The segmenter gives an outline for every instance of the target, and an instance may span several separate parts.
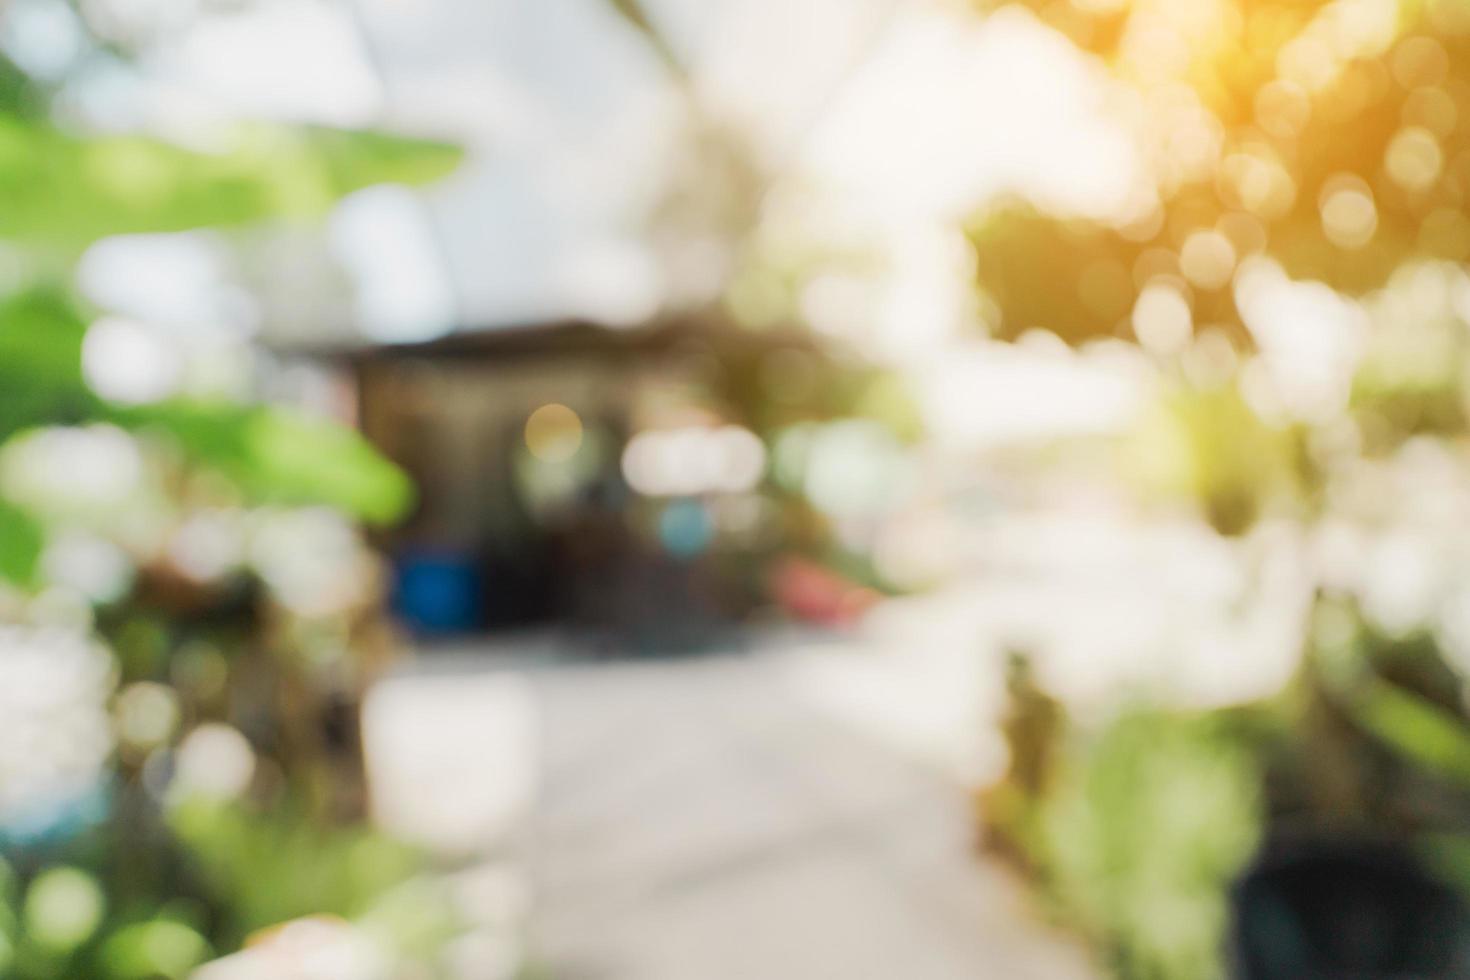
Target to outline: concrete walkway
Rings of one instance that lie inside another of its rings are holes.
[[[1066,980],[1095,977],[1077,947],[1038,924],[1009,873],[975,858],[968,800],[961,787],[818,713],[791,692],[791,655],[776,646],[754,652],[658,662],[543,663],[524,672],[540,703],[543,733],[542,787],[532,824],[533,945],[553,980]]]

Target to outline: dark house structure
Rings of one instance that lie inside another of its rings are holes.
[[[789,331],[755,332],[708,320],[674,319],[635,329],[614,329],[577,321],[457,333],[431,342],[291,353],[343,376],[355,394],[357,423],[368,438],[411,475],[420,491],[416,510],[403,525],[383,535],[382,544],[396,566],[396,610],[409,625],[426,632],[456,632],[548,622],[596,633],[633,634],[687,630],[747,612],[756,598],[718,549],[687,547],[679,542],[699,539],[697,522],[708,500],[698,494],[683,502],[648,498],[630,486],[621,463],[630,439],[640,431],[681,426],[743,426],[760,431],[758,386],[772,377],[771,366],[818,356],[808,340]],[[678,519],[689,526],[672,547],[659,539]]]

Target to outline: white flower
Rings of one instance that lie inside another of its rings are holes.
[[[59,427],[43,429],[11,441],[0,455],[0,485],[10,500],[39,512],[94,520],[115,514],[133,501],[144,487],[145,465],[141,449],[133,437],[114,426],[98,424],[82,428]]]
[[[225,799],[241,796],[247,789],[255,772],[256,758],[250,743],[237,729],[222,723],[206,723],[196,728],[184,739],[176,755],[176,768],[171,790],[181,796],[197,795]]]
[[[0,828],[32,832],[65,815],[67,809],[97,789],[114,745],[106,705],[114,684],[112,659],[108,651],[78,630],[0,625]]]
[[[325,507],[262,513],[249,547],[249,561],[279,603],[303,616],[327,615],[340,612],[361,600],[369,586],[371,571],[370,557],[357,533],[345,517]]]
[[[175,531],[168,545],[168,556],[178,569],[195,581],[209,582],[220,578],[237,568],[244,560],[245,534],[243,515],[238,511],[220,509],[200,511],[189,516]]]

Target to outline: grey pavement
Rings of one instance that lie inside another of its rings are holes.
[[[541,784],[528,853],[534,890],[533,949],[553,980],[957,980],[964,978],[1067,980],[1096,977],[1078,947],[1041,924],[1011,873],[977,856],[968,797],[962,787],[820,715],[791,694],[780,649],[662,661],[567,662],[543,651],[521,665],[540,704],[543,734]],[[490,669],[495,655],[480,654],[472,660]]]

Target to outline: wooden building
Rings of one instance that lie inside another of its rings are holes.
[[[398,569],[398,609],[406,620],[426,630],[460,630],[547,621],[617,630],[718,619],[748,609],[752,597],[704,556],[674,553],[658,546],[648,507],[625,481],[620,464],[629,437],[643,429],[685,425],[757,424],[749,416],[750,387],[772,357],[816,357],[809,341],[787,332],[757,333],[706,321],[671,320],[642,328],[619,331],[580,321],[458,333],[430,342],[293,353],[343,376],[355,394],[357,423],[365,435],[412,476],[421,494],[413,515],[381,542]],[[574,445],[539,453],[533,416],[552,406]]]

